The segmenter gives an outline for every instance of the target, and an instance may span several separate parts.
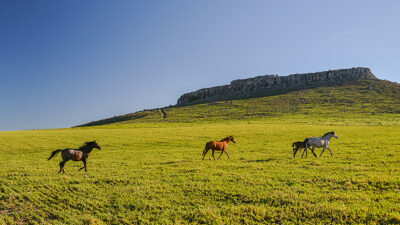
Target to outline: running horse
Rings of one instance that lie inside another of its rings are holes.
[[[316,137],[306,138],[304,142],[305,142],[305,149],[302,155],[302,159],[303,158],[304,154],[310,146],[313,148],[311,150],[314,155],[315,155],[314,150],[316,148],[323,148],[323,150],[320,155],[319,157],[321,157],[325,150],[326,149],[328,149],[330,152],[331,156],[333,156],[333,154],[329,146],[332,136],[333,137],[337,139],[339,138],[337,134],[333,131],[332,131],[325,134],[321,137]]]
[[[230,158],[227,152],[226,151],[228,144],[231,140],[234,143],[236,143],[233,136],[230,136],[225,138],[220,141],[211,141],[207,142],[207,143],[204,150],[203,151],[203,156],[202,160],[204,160],[204,158],[207,153],[211,148],[212,152],[212,155],[215,161],[214,152],[217,151],[221,151],[221,153],[219,157],[216,159],[219,159],[222,155],[225,152],[228,157],[229,160]]]
[[[96,140],[91,142],[85,142],[83,146],[78,149],[74,149],[68,148],[64,149],[60,149],[53,151],[48,159],[49,160],[60,152],[62,157],[63,161],[59,163],[60,169],[59,173],[63,172],[64,173],[65,173],[64,168],[65,163],[70,160],[75,161],[82,161],[84,165],[83,167],[78,170],[78,171],[83,169],[84,168],[86,173],[87,171],[86,164],[86,160],[87,160],[91,151],[95,148],[101,150],[101,147],[97,144]]]

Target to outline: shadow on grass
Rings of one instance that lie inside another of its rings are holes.
[[[176,164],[186,162],[188,162],[183,160],[181,161],[172,161],[161,163],[159,164],[161,165]]]
[[[252,160],[248,160],[247,162],[269,162],[274,160],[277,158],[269,158],[267,159]]]

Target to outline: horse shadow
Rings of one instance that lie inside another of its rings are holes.
[[[159,164],[161,165],[176,164],[187,162],[189,161],[182,160],[180,161],[175,161],[163,162]]]
[[[265,162],[263,163],[268,162],[275,160],[277,158],[268,158],[266,159],[252,160],[251,160],[246,161],[250,163],[253,162]]]

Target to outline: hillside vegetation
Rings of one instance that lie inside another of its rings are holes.
[[[161,109],[147,110],[115,117],[103,120],[88,123],[80,126],[94,126],[115,123],[169,122],[191,122],[227,120],[237,120],[272,119],[281,117],[285,117],[289,120],[294,119],[298,121],[309,121],[314,119],[313,115],[319,118],[329,118],[346,121],[349,120],[360,120],[367,118],[364,122],[373,122],[376,117],[386,117],[395,116],[396,122],[399,118],[397,116],[400,112],[400,85],[396,83],[380,80],[362,80],[358,82],[341,86],[331,87],[323,87],[300,91],[296,91],[286,94],[267,97],[217,102],[181,107],[171,107],[163,109],[166,115],[166,118],[161,111]]]

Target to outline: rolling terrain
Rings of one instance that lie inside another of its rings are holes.
[[[323,87],[268,97],[208,103],[183,107],[173,107],[143,111],[89,123],[78,127],[65,129],[0,132],[0,223],[11,224],[209,224],[303,223],[308,224],[400,223],[400,137],[400,85],[391,82],[376,80],[366,80],[337,87]],[[320,136],[332,129],[339,135],[339,139],[332,140],[331,147],[334,157],[327,152],[318,159],[308,153],[308,159],[293,158],[291,143],[312,136]],[[66,162],[64,174],[58,174],[60,154],[47,162],[50,153],[57,148],[77,147],[90,140],[96,140],[103,150],[93,150],[88,160],[88,172],[76,171],[82,166],[82,162]],[[213,161],[210,152],[202,162],[201,155],[206,141],[220,139],[234,134],[237,144],[230,143],[228,149],[231,161],[224,154],[219,161]]]
[[[363,80],[345,85],[333,87],[321,87],[308,90],[296,91],[281,95],[241,100],[224,101],[207,103],[183,107],[169,107],[161,109],[146,110],[121,116],[118,116],[99,121],[95,121],[79,126],[95,126],[109,124],[142,123],[165,122],[206,122],[230,120],[255,120],[264,119],[281,121],[282,118],[299,120],[303,121],[322,120],[336,120],[336,122],[351,120],[354,124],[354,120],[365,120],[364,123],[374,123],[376,117],[391,117],[398,122],[400,111],[400,84],[392,82],[380,80]]]

